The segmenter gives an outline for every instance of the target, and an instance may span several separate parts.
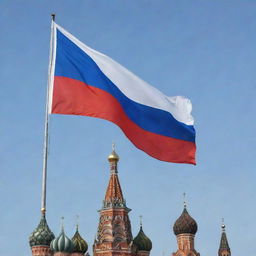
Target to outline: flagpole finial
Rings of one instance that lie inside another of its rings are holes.
[[[55,15],[56,17],[55,13],[53,13],[51,14],[52,20],[53,21],[55,21]]]
[[[43,216],[44,214],[45,216],[46,210],[45,208],[41,208],[41,212]]]

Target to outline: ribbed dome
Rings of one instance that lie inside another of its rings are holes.
[[[83,254],[87,251],[88,247],[88,244],[86,242],[81,236],[78,231],[78,229],[77,229],[72,239],[71,239],[73,243],[74,246],[73,251],[75,253],[83,253]]]
[[[55,237],[52,231],[50,230],[48,225],[44,213],[41,218],[40,222],[36,229],[33,231],[29,238],[29,242],[31,247],[33,246],[37,246],[44,245],[49,246],[51,242]]]
[[[176,221],[173,227],[174,234],[177,235],[187,233],[191,234],[195,234],[197,231],[197,224],[195,220],[189,215],[186,209],[186,207],[184,207],[184,209],[181,215]]]
[[[63,228],[59,236],[52,241],[50,245],[51,250],[55,252],[61,252],[72,253],[73,251],[73,247],[74,247],[73,243],[65,234]]]
[[[133,243],[136,247],[137,251],[150,251],[152,248],[152,244],[151,240],[147,237],[143,231],[142,227],[141,225],[138,235],[134,238]]]

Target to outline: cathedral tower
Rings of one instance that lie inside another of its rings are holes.
[[[195,235],[197,231],[197,224],[195,220],[190,216],[186,208],[186,204],[184,204],[184,208],[182,213],[181,215],[176,221],[173,227],[174,234],[175,234],[177,238],[178,248],[177,252],[172,254],[174,255],[172,256],[199,256],[200,254],[195,250],[194,245],[194,241]]]
[[[220,256],[231,256],[231,252],[228,242],[225,230],[225,226],[223,222],[222,225],[222,233],[220,243],[218,254]]]
[[[94,243],[93,248],[93,252],[94,256],[117,256],[127,256],[132,254],[132,239],[131,226],[128,214],[130,209],[126,207],[126,203],[123,197],[122,190],[119,182],[117,165],[119,160],[120,159],[113,148],[113,152],[109,155],[108,160],[110,164],[110,178],[103,203],[102,209],[100,211],[100,218],[98,228],[97,236]]]

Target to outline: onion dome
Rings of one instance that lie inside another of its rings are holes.
[[[119,157],[115,151],[113,149],[112,153],[108,156],[108,161],[111,162],[118,162],[119,161]]]
[[[119,157],[115,151],[115,144],[113,144],[112,147],[112,152],[108,157],[108,161],[111,162],[118,162],[119,161]]]
[[[46,246],[50,246],[51,241],[55,238],[54,234],[53,233],[50,229],[47,223],[45,216],[43,213],[39,224],[35,230],[32,233],[29,238],[29,242],[31,247],[36,246],[42,246],[40,245]]]
[[[147,252],[151,251],[152,247],[152,243],[150,239],[147,237],[143,231],[142,226],[140,226],[140,229],[138,235],[134,238],[133,243],[136,247],[137,251],[149,251]]]
[[[62,229],[60,235],[51,242],[50,247],[53,252],[60,252],[71,253],[73,252],[73,248],[74,246],[72,241],[66,236],[64,232],[64,228],[62,226]]]
[[[77,229],[74,235],[71,240],[72,240],[74,246],[73,251],[75,253],[80,253],[84,254],[87,250],[88,248],[88,244],[86,242],[81,236],[78,231],[78,226]]]
[[[186,233],[195,235],[197,231],[197,224],[195,220],[190,216],[186,208],[186,206],[184,206],[184,209],[181,215],[176,221],[173,227],[174,234],[177,235]]]

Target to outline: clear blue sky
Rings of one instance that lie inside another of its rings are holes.
[[[87,117],[51,116],[49,165],[48,173],[47,216],[48,222],[53,232],[58,235],[60,228],[60,217],[65,215],[65,228],[68,235],[73,236],[76,215],[80,214],[80,232],[89,244],[90,252],[98,223],[98,210],[101,206],[109,176],[107,157],[111,150],[111,143],[115,140],[120,158],[119,175],[128,207],[132,209],[130,214],[133,236],[137,234],[139,226],[139,214],[143,215],[144,230],[153,242],[152,256],[169,255],[178,248],[171,227],[182,210],[182,193],[187,192],[189,213],[197,220],[199,228],[196,238],[196,249],[204,256],[216,256],[219,244],[221,217],[225,218],[227,233],[233,255],[254,255],[256,247],[255,243],[256,181],[255,165],[256,151],[256,117],[256,78],[255,74],[256,58],[256,0],[171,0],[145,1],[112,0],[106,1],[92,0],[60,1],[40,0],[36,1],[6,0],[0,2],[1,44],[0,95],[1,138],[0,155],[0,255],[30,255],[28,237],[39,222],[40,208],[44,113],[49,49],[50,25],[50,13],[55,12],[58,23],[88,45],[108,55],[168,95],[183,95],[192,99],[197,135],[197,166],[166,163],[151,158],[134,147],[116,126],[106,121]]]

